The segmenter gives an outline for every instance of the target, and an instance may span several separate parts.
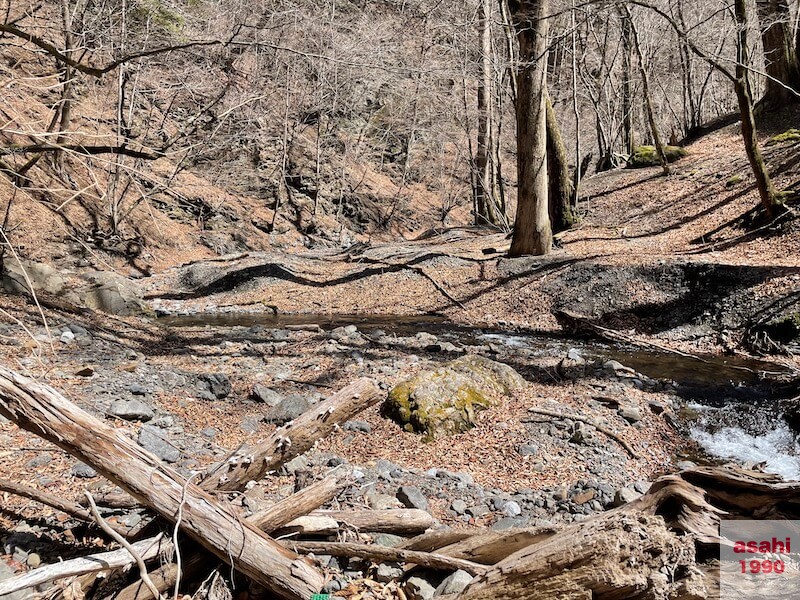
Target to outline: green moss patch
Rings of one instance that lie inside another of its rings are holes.
[[[627,163],[627,167],[632,168],[641,168],[661,165],[659,159],[655,146],[637,146]],[[668,145],[664,147],[664,152],[668,163],[674,162],[688,155],[688,152],[682,147]]]
[[[800,129],[793,128],[772,137],[766,142],[766,146],[772,146],[784,143],[795,143],[800,142]]]

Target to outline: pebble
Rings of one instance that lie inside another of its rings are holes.
[[[456,499],[451,503],[450,508],[455,514],[460,515],[464,515],[467,509],[467,503],[462,499]]]
[[[168,441],[165,434],[158,428],[151,425],[144,425],[141,430],[138,437],[138,442],[142,447],[151,452],[160,459],[170,463],[175,463],[181,458],[181,452]]]
[[[37,468],[46,466],[50,464],[53,460],[53,455],[48,452],[42,452],[35,457],[30,460],[26,463],[26,467],[31,468]]]
[[[614,507],[618,507],[631,502],[635,500],[642,495],[629,487],[625,487],[618,490],[617,491],[614,498],[613,505]]]
[[[75,340],[75,335],[71,330],[67,330],[62,333],[60,337],[60,341],[63,343],[68,344]]]
[[[266,404],[271,407],[277,406],[283,399],[283,395],[268,387],[257,383],[253,388],[251,392],[250,397],[252,400]]]
[[[228,396],[232,391],[231,383],[227,375],[223,373],[209,373],[201,375],[199,379],[201,382],[214,398],[218,399],[222,399]]]
[[[509,517],[516,517],[522,514],[522,510],[520,506],[517,502],[513,501],[509,501],[504,504],[501,509],[504,514]]]
[[[539,450],[538,446],[531,444],[524,444],[519,446],[518,453],[522,456],[533,456],[537,454]]]
[[[375,578],[377,582],[387,583],[393,580],[402,578],[404,571],[398,563],[390,562],[384,562],[379,565],[376,571]]]
[[[37,553],[30,553],[27,558],[27,565],[33,569],[38,568],[41,564],[41,556]]]
[[[434,597],[436,590],[426,579],[418,576],[413,576],[407,580],[403,589],[408,599],[409,600],[430,600]]]
[[[367,422],[354,420],[345,422],[342,428],[346,431],[354,431],[366,433],[370,433],[372,430],[372,428]]]

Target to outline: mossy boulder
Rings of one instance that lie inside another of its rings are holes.
[[[641,168],[655,166],[659,166],[660,162],[655,146],[642,145],[635,148],[633,153],[628,160],[627,165],[628,168]],[[688,155],[688,152],[682,147],[668,145],[664,147],[664,152],[668,163],[674,162]]]
[[[412,379],[400,383],[390,391],[383,408],[383,414],[399,423],[405,430],[424,434],[429,440],[469,430],[475,425],[475,414],[497,403],[500,398],[522,388],[525,384],[524,380],[512,367],[475,355],[467,355],[433,370],[423,372]]]

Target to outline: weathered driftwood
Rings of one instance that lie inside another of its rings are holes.
[[[43,566],[0,582],[0,597],[22,590],[35,587],[58,579],[108,571],[113,569],[128,568],[134,563],[129,552],[124,549],[94,554],[88,556]],[[172,550],[171,542],[160,536],[138,542],[132,545],[138,553],[144,560],[150,560]]]
[[[249,481],[262,479],[268,472],[277,468],[284,463],[312,448],[315,443],[329,434],[342,422],[346,421],[378,401],[382,394],[373,379],[361,378],[332,395],[329,399],[312,408],[297,419],[279,428],[264,441],[254,448],[241,447],[234,452],[216,468],[208,473],[201,485],[205,490],[242,490]]]
[[[340,470],[267,508],[246,518],[248,522],[269,533],[293,520],[331,500],[346,484],[350,474],[345,470]],[[127,569],[136,564],[130,554],[122,550],[91,555],[89,562],[83,558],[76,558],[53,565],[48,565],[36,570],[38,578],[34,584],[28,583],[27,574],[20,575],[2,582],[0,589],[10,589],[0,594],[9,593],[65,577],[80,576],[117,569]],[[142,553],[144,559],[148,560],[157,556],[171,556],[175,553],[172,541],[159,536],[136,543],[134,548],[147,548],[147,552]],[[184,566],[185,571],[191,568],[198,556],[201,562],[205,559],[202,554],[189,555]],[[162,582],[156,584],[162,592],[174,585],[175,580],[165,577]],[[138,589],[140,582],[129,587]],[[167,573],[177,574],[177,571],[166,570]],[[149,548],[156,548],[157,552],[151,552]]]
[[[448,527],[442,527],[440,528],[431,530],[404,541],[396,547],[404,549],[426,552],[433,552],[445,547],[486,532],[486,528],[455,529]]]
[[[800,516],[800,505],[796,500],[800,491],[800,483],[784,483],[774,476],[733,468],[698,468],[659,478],[645,495],[626,505],[571,526],[521,550],[498,563],[475,581],[459,596],[459,600],[510,600],[611,598],[620,599],[673,597],[680,598],[718,597],[719,576],[714,561],[718,554],[720,517],[794,519]]]
[[[79,520],[89,522],[94,522],[94,520],[89,512],[77,503],[71,502],[28,486],[1,479],[0,480],[0,492],[4,492],[30,499],[65,513]],[[113,530],[122,535],[126,535],[127,530],[109,522]]]
[[[479,533],[440,548],[437,553],[443,555],[467,560],[484,565],[494,565],[512,554],[532,545],[540,543],[556,534],[561,528],[551,526],[549,527],[534,527],[514,529],[503,531],[489,531],[483,530]]]
[[[230,510],[119,432],[77,407],[53,389],[0,366],[0,413],[21,427],[55,444],[91,466],[170,522],[174,522],[179,510],[182,514],[182,528],[187,534],[220,558],[266,588],[278,597],[305,600],[322,588],[323,576],[309,562],[288,551],[253,526],[243,522]]]
[[[387,509],[389,510],[314,511],[290,522],[276,531],[276,535],[281,537],[289,535],[305,535],[310,536],[331,535],[346,529],[372,533],[389,533],[399,535],[412,535],[426,530],[432,526],[435,522],[432,516],[425,511],[414,509]]]
[[[375,562],[402,562],[415,564],[432,569],[455,571],[461,569],[475,576],[486,571],[486,567],[470,561],[431,553],[415,551],[376,545],[330,542],[302,542],[286,541],[285,544],[297,552],[311,554],[309,553],[333,556],[356,557],[371,560]]]

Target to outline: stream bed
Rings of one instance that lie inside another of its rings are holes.
[[[677,457],[700,463],[710,463],[731,460],[754,464],[763,463],[764,470],[779,474],[788,479],[800,480],[800,446],[797,433],[784,420],[782,400],[788,394],[760,375],[765,371],[776,372],[776,364],[749,358],[721,356],[701,356],[697,358],[674,353],[590,339],[570,338],[549,333],[503,331],[497,328],[473,327],[455,324],[440,316],[387,316],[298,314],[294,315],[264,313],[222,312],[160,317],[157,322],[169,327],[203,327],[225,335],[226,331],[241,338],[243,329],[262,327],[278,329],[318,326],[323,331],[354,324],[366,336],[384,334],[401,338],[424,332],[435,335],[440,341],[456,344],[522,350],[528,357],[559,358],[575,352],[588,361],[617,361],[650,378],[674,382],[676,394],[682,399],[681,422],[687,434],[704,449],[702,453],[693,452]]]

